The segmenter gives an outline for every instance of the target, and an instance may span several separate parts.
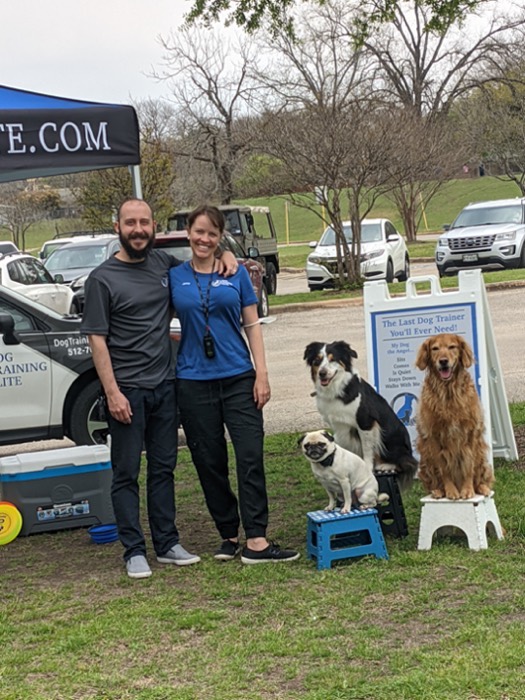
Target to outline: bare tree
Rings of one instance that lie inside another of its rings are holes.
[[[164,100],[151,98],[144,100],[138,101],[134,103],[139,123],[141,141],[143,143],[160,145],[165,150],[169,152],[170,141],[176,136],[177,127],[175,110],[172,104]]]
[[[382,84],[383,93],[390,102],[400,104],[420,116],[433,117],[446,115],[456,100],[476,87],[503,79],[506,62],[515,50],[514,32],[525,25],[525,16],[523,11],[512,17],[505,16],[494,3],[489,3],[481,21],[477,15],[468,15],[463,24],[451,19],[439,33],[427,30],[431,11],[417,0],[397,3],[391,20],[366,41],[364,45],[374,58]],[[375,0],[369,0],[365,4],[373,9],[380,4]]]
[[[389,112],[371,93],[371,76],[368,65],[348,35],[348,7],[341,3],[329,1],[322,8],[306,12],[298,41],[292,41],[285,32],[273,37],[268,45],[279,58],[259,78],[272,95],[272,112],[265,115],[265,127],[258,144],[262,151],[279,160],[287,175],[290,199],[297,205],[310,209],[321,217],[318,201],[335,233],[337,254],[338,284],[342,286],[361,286],[361,221],[371,210],[376,199],[391,187],[392,172],[397,166],[393,149],[397,140],[394,121]],[[343,231],[343,219],[351,219],[353,238],[349,246]],[[317,192],[317,201],[311,194]]]
[[[21,250],[25,250],[25,237],[28,230],[36,223],[48,217],[51,211],[58,208],[60,204],[60,196],[56,190],[49,188],[34,188],[26,181],[19,181],[0,185],[1,198],[3,206],[0,212],[0,228],[9,232],[13,241]]]
[[[165,192],[161,206],[155,206],[159,216],[163,219],[164,209],[169,209],[168,216],[178,207],[187,207],[202,199],[212,199],[216,189],[216,182],[208,164],[191,158],[179,156],[181,152],[191,152],[193,143],[192,136],[192,128],[188,129],[184,119],[178,114],[174,105],[170,102],[149,99],[136,104],[140,127],[141,141],[146,148],[151,148],[171,161],[167,170],[171,175],[168,188]]]
[[[300,35],[293,40],[284,30],[274,36],[264,35],[260,41],[259,55],[265,50],[264,71],[253,69],[259,83],[268,89],[264,93],[267,110],[278,111],[292,107],[299,108],[313,105],[330,107],[335,109],[355,102],[355,98],[371,93],[373,74],[363,51],[357,48],[353,38],[349,35],[348,28],[353,13],[348,5],[338,0],[327,0],[321,7],[304,9],[301,15]]]
[[[408,240],[415,240],[423,209],[444,183],[459,169],[461,162],[468,159],[470,138],[461,142],[453,135],[458,131],[454,122],[445,123],[444,119],[461,98],[480,86],[489,86],[506,79],[504,67],[520,43],[514,34],[525,25],[524,13],[511,17],[503,16],[491,2],[486,8],[483,24],[475,15],[469,14],[462,26],[453,18],[443,24],[440,32],[429,31],[430,9],[416,0],[397,3],[390,22],[365,41],[364,46],[370,52],[376,67],[376,86],[385,100],[396,106],[401,106],[404,111],[399,127],[406,130],[403,158],[412,166],[404,171],[409,175],[397,183],[390,195],[401,215]],[[370,0],[365,4],[370,12],[380,5],[376,0]]]
[[[460,168],[469,158],[468,142],[460,137],[451,120],[444,117],[432,119],[417,116],[412,110],[392,109],[392,114],[397,116],[395,127],[399,149],[395,157],[396,165],[392,172],[392,188],[387,196],[396,206],[402,219],[407,240],[416,242],[418,229],[426,207],[430,201],[443,185],[456,175]]]
[[[173,147],[174,155],[192,161],[199,161],[211,168],[215,177],[217,196],[222,203],[229,203],[234,195],[234,176],[239,159],[251,150],[251,143],[242,127],[242,117],[246,115],[258,87],[251,78],[250,68],[256,63],[256,53],[253,43],[246,38],[230,39],[217,32],[202,32],[185,27],[160,40],[165,50],[163,68],[155,74],[157,78],[168,81],[171,92],[170,100],[176,109],[178,121],[178,137]]]

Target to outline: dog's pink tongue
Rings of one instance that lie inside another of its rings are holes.
[[[452,372],[450,368],[443,369],[443,368],[439,370],[440,375],[442,379],[447,380],[451,378]]]
[[[322,386],[326,386],[330,383],[330,379],[328,378],[322,378],[320,381],[320,382]]]

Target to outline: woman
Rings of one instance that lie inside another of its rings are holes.
[[[292,550],[285,550],[267,540],[268,508],[263,457],[263,407],[271,397],[261,329],[257,312],[257,299],[246,269],[240,265],[236,274],[226,279],[218,275],[215,257],[226,222],[217,207],[203,205],[188,215],[188,230],[192,259],[170,271],[171,294],[181,325],[182,337],[178,352],[176,373],[179,409],[189,448],[201,482],[208,508],[223,541],[214,556],[217,560],[232,560],[240,551],[238,532],[241,521],[246,535],[246,544],[241,553],[241,561],[246,564],[296,560],[300,555]],[[235,450],[239,498],[238,502],[231,488],[228,475],[228,458],[225,425]],[[246,333],[249,349],[242,334],[242,328]]]

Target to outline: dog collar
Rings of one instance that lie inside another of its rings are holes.
[[[335,449],[332,453],[323,460],[318,462],[322,467],[331,467],[333,464],[335,456]]]

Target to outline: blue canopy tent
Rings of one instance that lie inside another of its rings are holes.
[[[126,166],[131,170],[134,197],[142,197],[139,171],[140,151],[138,122],[135,110],[131,106],[80,101],[20,90],[0,85],[0,182],[4,182],[83,171]]]

